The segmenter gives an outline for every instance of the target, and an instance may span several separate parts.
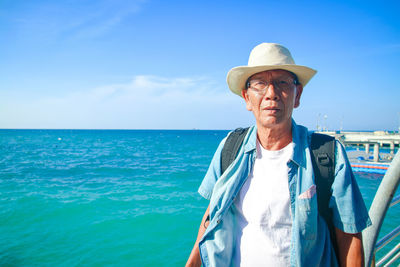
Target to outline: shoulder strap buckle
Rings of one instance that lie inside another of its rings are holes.
[[[327,156],[329,155],[325,153],[321,153],[317,155],[317,159],[320,165],[326,166],[330,166],[329,165],[331,161],[329,156]]]

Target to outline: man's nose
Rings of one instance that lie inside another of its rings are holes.
[[[264,98],[266,98],[268,100],[277,100],[279,99],[279,95],[278,90],[279,90],[276,85],[272,82],[270,83],[269,83],[266,89],[266,92]]]

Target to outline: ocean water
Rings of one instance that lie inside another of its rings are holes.
[[[198,226],[208,203],[197,194],[197,189],[219,142],[228,132],[220,131],[117,130],[0,130],[0,266],[183,266],[196,238]],[[355,173],[366,204],[370,205],[383,175]],[[399,207],[390,209],[382,230],[383,235],[400,224]]]

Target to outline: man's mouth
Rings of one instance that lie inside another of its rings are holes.
[[[274,111],[277,110],[275,111],[281,110],[277,107],[266,107],[262,109],[265,110],[270,111]]]

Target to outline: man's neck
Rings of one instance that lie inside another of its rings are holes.
[[[271,128],[264,127],[257,125],[257,136],[259,141],[263,148],[267,149],[268,150],[279,150],[285,147],[292,142],[292,125],[291,120],[289,125],[278,126]]]

